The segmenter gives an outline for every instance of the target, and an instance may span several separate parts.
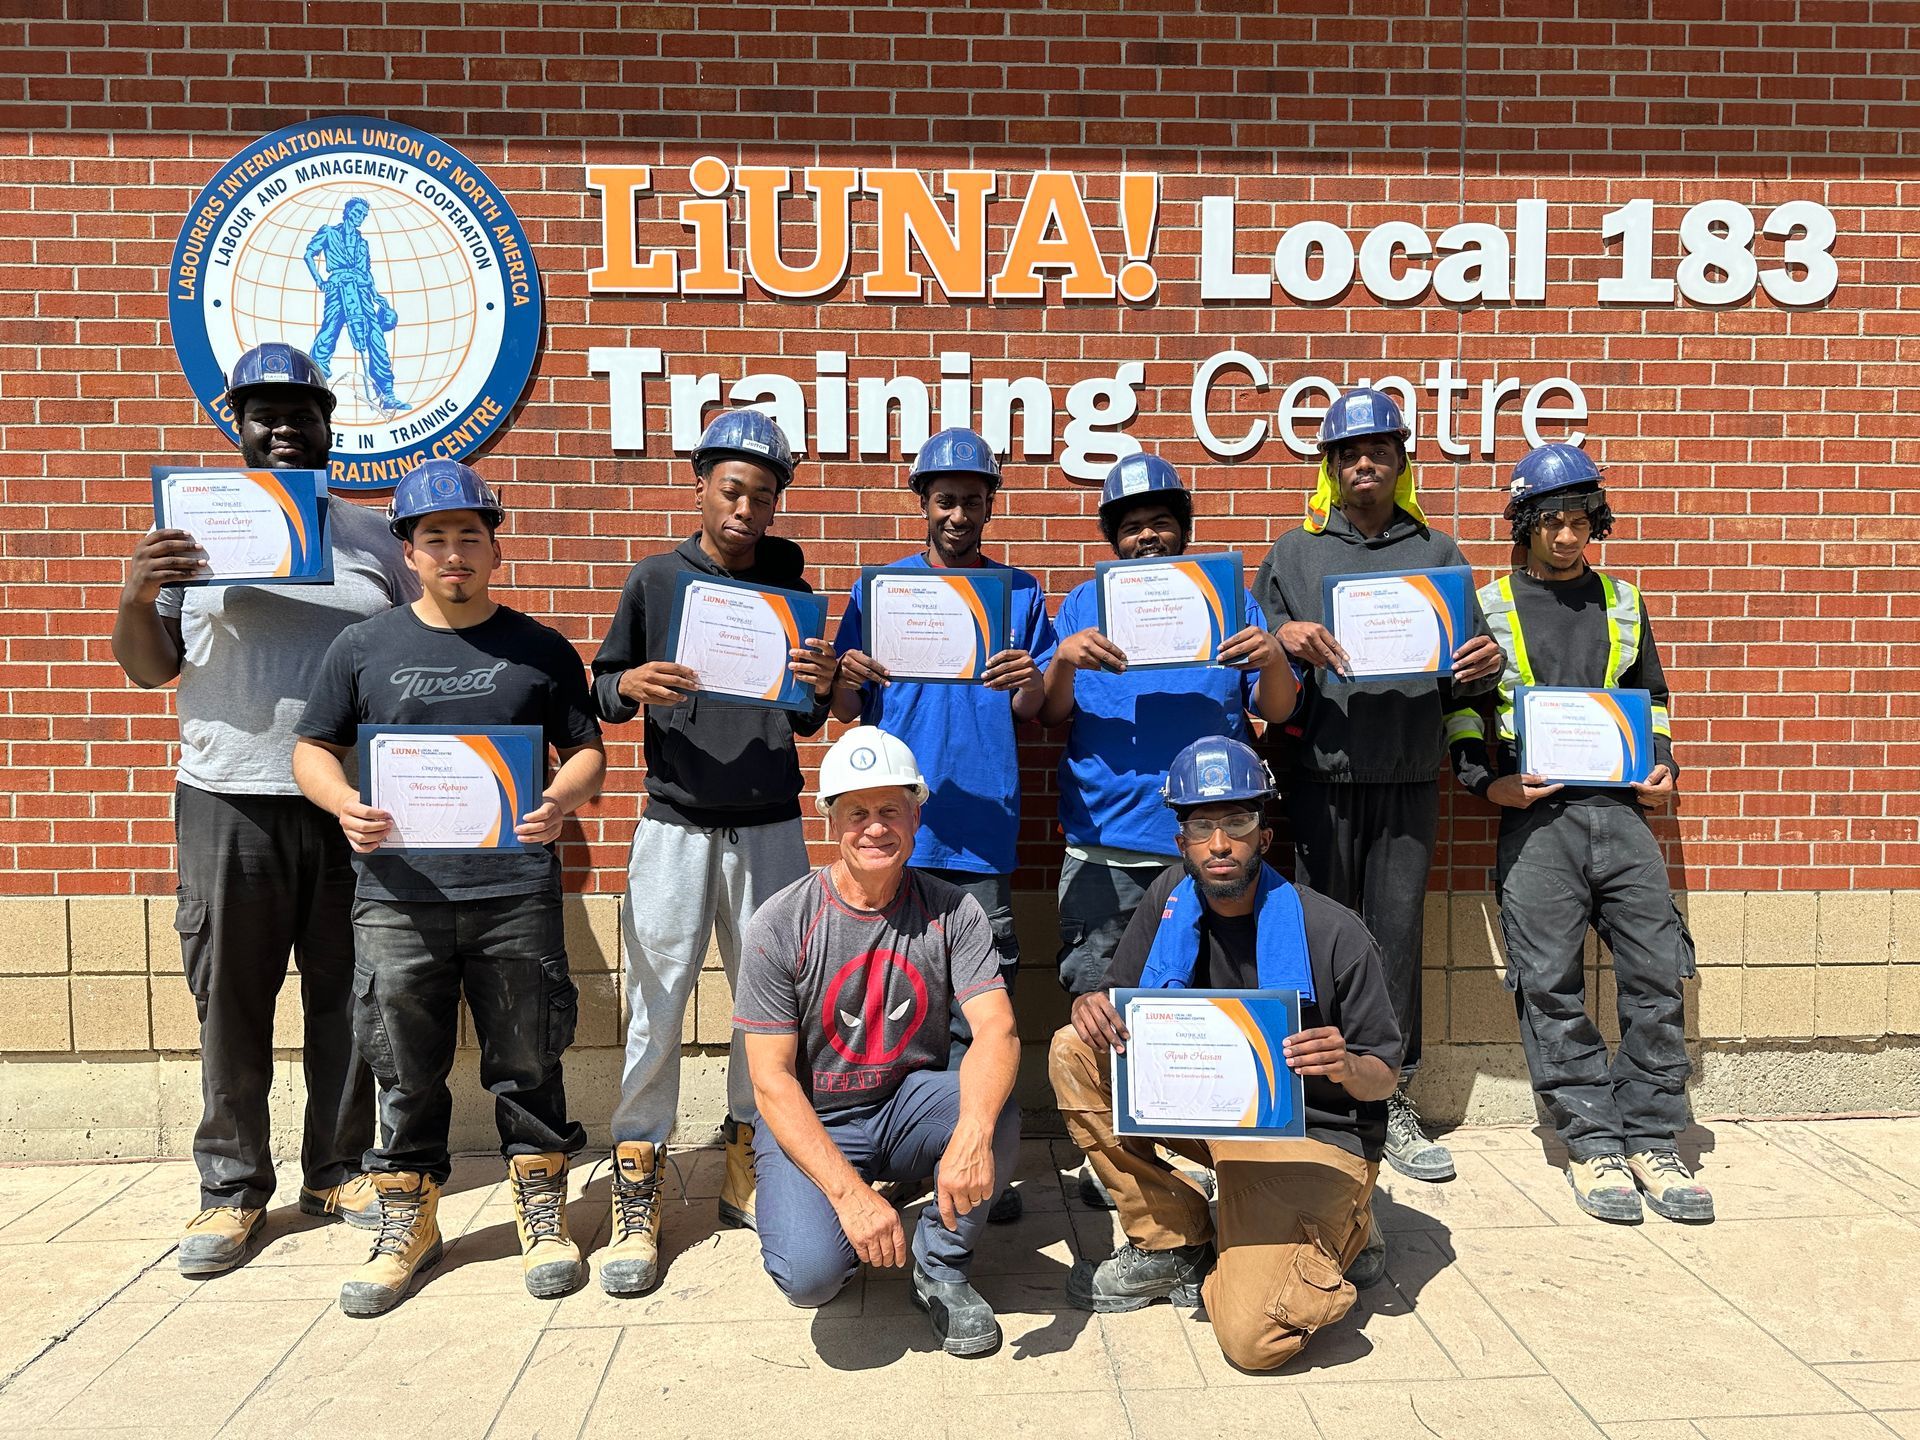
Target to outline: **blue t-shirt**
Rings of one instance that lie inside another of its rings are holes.
[[[1113,673],[1097,670],[1079,670],[1074,676],[1074,708],[1060,769],[1059,821],[1069,843],[1175,856],[1174,821],[1160,793],[1173,757],[1194,740],[1215,735],[1248,740],[1247,712],[1253,705],[1258,673],[1212,665]],[[1072,589],[1061,606],[1056,627],[1064,637],[1098,624],[1096,582],[1089,580]],[[1244,597],[1243,624],[1265,628],[1265,620],[1250,591]]]
[[[1020,800],[1018,761],[1010,692],[989,690],[978,684],[931,684],[897,681],[885,687],[866,687],[862,696],[862,723],[878,726],[905,742],[916,758],[930,791],[910,864],[917,867],[1002,875],[1014,871]],[[1026,650],[1042,670],[1051,660],[1057,641],[1039,582],[1028,573],[983,557],[983,567],[1007,571],[1012,580],[1009,647]],[[857,583],[836,633],[836,652],[865,648],[860,588]],[[930,569],[923,553],[893,563]]]

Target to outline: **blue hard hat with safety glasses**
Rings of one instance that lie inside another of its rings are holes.
[[[775,473],[777,490],[783,491],[793,479],[794,459],[790,444],[782,429],[768,414],[754,409],[739,409],[721,413],[708,424],[691,455],[696,469],[725,458],[738,458],[761,465]]]
[[[320,402],[324,414],[330,417],[335,408],[336,397],[325,375],[307,353],[290,344],[275,341],[258,344],[243,352],[233,364],[222,397],[234,410],[237,421],[242,395],[251,390],[283,387],[291,391],[309,391]]]
[[[1521,504],[1547,496],[1582,488],[1598,489],[1603,473],[1593,460],[1580,447],[1564,442],[1554,442],[1532,450],[1515,465],[1509,487],[1508,517]]]
[[[388,510],[389,529],[396,537],[408,538],[410,523],[429,514],[463,510],[476,511],[492,530],[499,528],[505,514],[497,493],[471,467],[451,459],[433,458],[416,465],[397,483]]]
[[[1228,801],[1264,801],[1278,792],[1271,770],[1250,746],[1228,737],[1216,736],[1193,741],[1172,760],[1161,793],[1166,804],[1177,810]]]
[[[1405,442],[1411,433],[1396,402],[1382,390],[1362,387],[1342,394],[1331,405],[1322,420],[1317,437],[1318,448],[1323,452],[1341,441],[1371,435],[1390,434]]]
[[[917,492],[924,492],[925,486],[935,477],[945,475],[971,475],[985,480],[989,494],[995,493],[1002,483],[1001,467],[989,444],[977,433],[965,428],[956,427],[939,431],[928,438],[917,452],[907,477],[909,485]]]

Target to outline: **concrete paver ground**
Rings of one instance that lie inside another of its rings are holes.
[[[446,1257],[402,1307],[381,1320],[349,1320],[334,1304],[340,1280],[365,1254],[365,1234],[275,1208],[265,1244],[242,1269],[207,1281],[180,1278],[170,1251],[196,1197],[187,1162],[0,1167],[0,1436],[488,1436],[859,1434],[907,1437],[1260,1435],[1272,1439],[1607,1437],[1611,1440],[1920,1439],[1920,1119],[1711,1123],[1683,1139],[1719,1202],[1716,1225],[1607,1227],[1578,1213],[1555,1159],[1532,1129],[1454,1131],[1459,1179],[1437,1187],[1385,1176],[1378,1211],[1390,1241],[1389,1277],[1279,1375],[1250,1377],[1223,1362],[1204,1318],[1165,1306],[1098,1318],[1065,1305],[1062,1284],[1074,1259],[1108,1254],[1119,1234],[1109,1215],[1082,1207],[1073,1184],[1079,1156],[1066,1140],[1027,1140],[1020,1173],[1027,1218],[988,1233],[975,1281],[999,1311],[1007,1340],[995,1355],[969,1363],[939,1354],[898,1273],[867,1273],[818,1313],[790,1309],[763,1274],[752,1234],[715,1229],[720,1152],[680,1151],[668,1184],[665,1281],[651,1296],[614,1302],[594,1285],[555,1303],[523,1292],[509,1201],[497,1157],[462,1157],[441,1207]],[[589,1157],[573,1171],[573,1232],[596,1249],[607,1233],[605,1168]],[[282,1171],[282,1195],[297,1194],[297,1174]]]

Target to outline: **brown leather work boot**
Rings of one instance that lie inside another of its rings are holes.
[[[509,1160],[509,1178],[523,1259],[524,1280],[529,1293],[540,1298],[563,1296],[578,1287],[584,1275],[580,1251],[569,1235],[566,1212],[566,1157],[560,1153],[511,1156]]]
[[[725,1143],[725,1173],[718,1203],[718,1217],[723,1226],[755,1230],[755,1180],[752,1144],[754,1129],[753,1125],[729,1117],[723,1128]]]
[[[380,1227],[368,1258],[343,1285],[339,1297],[340,1309],[352,1316],[375,1316],[390,1310],[404,1298],[417,1276],[439,1260],[442,1246],[436,1219],[440,1185],[418,1172],[377,1172],[370,1177],[380,1200]]]
[[[302,1186],[297,1205],[301,1213],[311,1216],[335,1215],[354,1228],[377,1229],[380,1223],[380,1210],[377,1192],[370,1175],[361,1173],[336,1186],[321,1188]]]
[[[612,1296],[635,1296],[652,1288],[658,1281],[659,1193],[665,1147],[646,1142],[619,1142],[614,1149],[611,1191],[611,1229],[609,1245],[601,1252],[597,1267],[603,1291]]]
[[[177,1248],[177,1264],[181,1274],[192,1277],[210,1276],[232,1269],[245,1258],[264,1217],[264,1209],[232,1206],[217,1206],[203,1209],[185,1229]]]

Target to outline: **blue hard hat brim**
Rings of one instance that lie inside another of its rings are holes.
[[[697,470],[705,465],[727,459],[736,459],[756,464],[772,473],[776,479],[778,489],[783,490],[792,482],[793,471],[790,466],[784,467],[770,454],[727,445],[715,445],[692,451],[691,459]]]
[[[220,398],[233,410],[237,422],[244,397],[251,393],[270,390],[285,391],[303,391],[320,399],[323,414],[330,418],[338,403],[338,397],[330,388],[292,379],[275,381],[255,381],[231,387],[222,393]]]

